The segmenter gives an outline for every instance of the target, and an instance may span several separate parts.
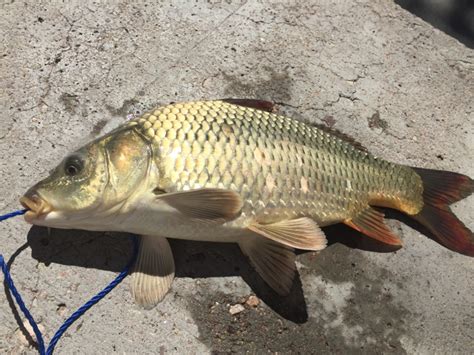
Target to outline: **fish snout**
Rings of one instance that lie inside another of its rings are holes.
[[[23,197],[20,198],[20,204],[28,210],[27,214],[31,217],[38,217],[45,214],[49,213],[52,209],[48,202],[38,193],[36,189],[32,188],[26,192]]]

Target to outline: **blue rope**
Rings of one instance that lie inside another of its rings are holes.
[[[134,263],[138,253],[138,239],[134,237],[132,239],[134,247],[133,256],[123,271],[101,291],[73,313],[61,326],[53,336],[47,348],[45,348],[44,340],[42,334],[37,325],[33,317],[25,305],[18,291],[15,286],[8,269],[8,267],[4,260],[3,256],[0,253],[0,265],[5,276],[5,280],[9,289],[23,313],[32,327],[36,337],[38,346],[38,350],[41,355],[48,355],[52,354],[57,343],[68,328],[94,305],[102,299],[126,277]],[[20,210],[0,216],[0,221],[2,221],[15,216],[24,214],[28,210]]]
[[[79,318],[85,313],[94,305],[107,295],[114,288],[126,277],[134,263],[138,252],[138,240],[136,237],[132,237],[134,248],[133,256],[123,271],[111,282],[101,291],[93,297],[71,315],[63,324],[53,336],[47,349],[46,354],[49,355],[53,353],[54,348],[56,344],[67,329]]]
[[[44,342],[42,334],[37,325],[33,317],[22,300],[21,296],[16,288],[9,272],[8,267],[4,260],[3,255],[0,254],[0,261],[1,267],[5,277],[5,280],[11,293],[14,297],[21,310],[24,314],[26,318],[31,326],[36,336],[38,346],[40,354],[44,354]]]
[[[23,210],[19,210],[9,213],[5,214],[0,216],[0,221],[2,221],[16,216],[25,214],[27,211],[27,209],[21,209]]]

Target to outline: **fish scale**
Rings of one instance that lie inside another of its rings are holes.
[[[421,194],[421,182],[417,175],[406,167],[386,162],[356,148],[348,143],[313,126],[284,116],[240,106],[221,101],[206,101],[164,106],[129,122],[128,126],[134,126],[153,144],[166,190],[171,192],[211,187],[229,189],[239,192],[245,202],[242,211],[245,216],[255,216],[262,221],[269,222],[276,219],[309,216],[322,226],[347,219],[366,207],[373,200],[389,199],[386,203],[414,211],[422,207],[415,198]],[[405,179],[410,173],[412,179]]]

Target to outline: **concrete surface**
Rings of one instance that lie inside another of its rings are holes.
[[[474,48],[474,2],[470,0],[394,0],[398,5],[418,16],[435,27],[452,36],[470,48]]]
[[[118,124],[127,116],[169,101],[230,97],[256,97],[278,102],[281,111],[302,119],[332,126],[357,138],[375,154],[400,163],[458,171],[474,176],[474,51],[389,1],[211,1],[150,3],[73,2],[69,4],[15,1],[1,2],[1,120],[0,131],[1,213],[17,209],[19,195],[45,174],[68,151]],[[164,302],[148,312],[131,303],[127,280],[71,327],[57,347],[59,353],[211,353],[231,352],[372,353],[470,353],[474,348],[474,259],[449,251],[394,218],[390,223],[403,239],[406,247],[394,253],[382,253],[359,235],[337,228],[326,231],[333,244],[318,255],[307,254],[298,256],[300,279],[290,297],[278,298],[265,287],[235,246],[174,242],[178,277]],[[49,340],[66,316],[110,281],[129,259],[131,246],[126,235],[55,230],[50,238],[44,229],[31,227],[18,218],[0,224],[1,252],[10,260],[14,280]],[[0,353],[35,352],[23,335],[22,316],[16,318],[3,291],[0,295]],[[460,202],[454,210],[472,230],[474,226],[473,197]],[[244,301],[253,293],[264,301],[256,307],[245,305],[245,311],[231,316],[228,307]]]

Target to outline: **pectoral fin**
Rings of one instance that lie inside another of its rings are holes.
[[[327,244],[326,238],[323,232],[313,220],[306,217],[295,219],[285,220],[270,224],[260,224],[256,222],[249,225],[248,228],[254,232],[274,241],[285,245],[289,247],[307,250],[317,251],[325,248]]]
[[[393,233],[384,222],[384,214],[370,207],[368,207],[353,218],[349,220],[344,221],[345,224],[358,231],[364,234],[381,242],[392,245],[401,246],[402,242],[399,237],[394,234]]]
[[[286,295],[290,292],[294,277],[295,271],[295,255],[293,249],[266,238],[262,238],[256,235],[250,234],[243,237],[239,244],[244,254],[248,256],[251,262],[264,281],[274,290],[281,295]]]
[[[243,202],[240,196],[235,192],[230,190],[210,188],[193,190],[158,195],[157,198],[165,201],[171,206],[189,217],[205,220],[231,220],[238,216],[243,206]]]
[[[138,304],[147,308],[151,308],[161,301],[169,290],[174,279],[175,267],[172,252],[169,244],[166,238],[153,236],[142,236],[141,238],[138,256],[132,272],[132,294],[135,300]]]

